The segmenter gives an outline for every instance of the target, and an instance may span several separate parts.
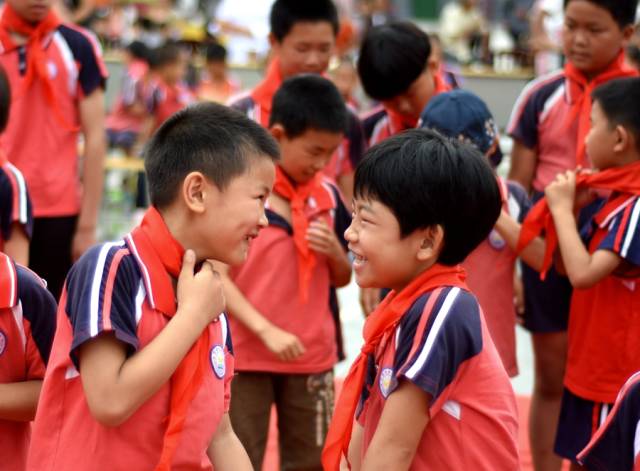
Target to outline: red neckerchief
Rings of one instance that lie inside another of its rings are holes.
[[[26,37],[27,57],[26,74],[24,79],[23,90],[16,92],[22,94],[27,94],[32,84],[37,80],[42,84],[46,101],[54,113],[59,122],[67,129],[77,131],[77,126],[70,125],[64,117],[58,105],[56,94],[47,66],[48,62],[44,43],[46,38],[63,23],[51,8],[43,20],[34,25],[26,21],[16,13],[9,3],[6,3],[0,17],[0,43],[5,51],[10,51],[19,47],[13,40],[10,33],[16,33]]]
[[[129,237],[133,240],[135,247],[134,252],[143,262],[146,268],[142,272],[148,272],[150,286],[147,285],[154,308],[171,318],[176,312],[177,306],[171,277],[177,279],[180,273],[184,251],[181,245],[173,238],[160,214],[155,208],[150,207],[140,225],[133,230]],[[206,328],[178,366],[170,380],[171,388],[170,411],[167,428],[165,432],[161,456],[155,471],[170,471],[171,464],[184,424],[188,408],[200,388],[208,362],[209,332]]]
[[[323,176],[319,173],[307,183],[294,185],[289,178],[280,167],[276,165],[276,178],[273,190],[275,193],[289,201],[291,209],[292,229],[298,264],[299,292],[302,302],[306,303],[308,296],[309,285],[316,262],[316,253],[309,248],[306,238],[307,232],[310,222],[305,211],[306,207],[310,206],[318,213],[334,209],[334,200],[322,183]]]
[[[617,208],[623,200],[634,195],[640,195],[640,161],[629,165],[611,168],[591,174],[578,174],[576,181],[576,189],[585,188],[594,188],[614,191],[619,194],[610,200],[595,216],[596,221],[600,221]],[[554,252],[558,244],[558,239],[551,213],[546,202],[546,198],[542,198],[529,212],[522,226],[516,250],[519,253],[536,237],[544,232],[546,247],[541,274],[541,279],[545,279],[546,273],[551,266]]]
[[[18,289],[16,269],[14,263],[9,256],[1,252],[0,253],[0,309],[11,308],[18,304]]]
[[[375,353],[382,339],[394,330],[406,312],[417,299],[425,293],[441,287],[449,286],[467,289],[465,282],[466,274],[461,266],[449,267],[437,264],[418,275],[411,283],[398,293],[394,291],[388,294],[375,310],[366,320],[363,330],[364,344],[344,381],[342,390],[337,402],[322,454],[323,469],[329,471],[338,470],[343,456],[347,457],[355,412],[364,383],[368,355]]]
[[[403,115],[392,110],[386,107],[384,107],[389,119],[389,135],[392,136],[405,130],[414,128],[417,126],[419,119]],[[435,87],[433,96],[446,92],[451,91],[451,88],[438,73],[434,77],[434,81]]]
[[[268,127],[269,123],[269,118],[271,113],[273,97],[282,83],[282,77],[280,70],[279,59],[274,56],[268,67],[264,79],[251,91],[251,96],[254,101],[260,108],[260,112],[259,123],[264,127]]]
[[[578,127],[576,161],[577,165],[584,165],[586,156],[585,140],[590,128],[590,118],[592,101],[591,94],[595,88],[604,83],[617,78],[638,76],[638,72],[625,64],[625,55],[622,49],[615,60],[603,71],[595,77],[590,80],[570,62],[565,65],[564,70],[565,75],[568,85],[571,104],[571,109],[567,119],[567,127],[578,121]]]

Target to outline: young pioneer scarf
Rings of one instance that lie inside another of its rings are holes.
[[[319,173],[307,183],[294,185],[289,178],[280,167],[276,165],[276,177],[273,192],[289,201],[291,209],[292,229],[298,264],[298,281],[300,298],[304,304],[308,300],[310,283],[317,260],[315,252],[309,247],[306,237],[310,222],[306,210],[310,206],[314,211],[319,213],[331,210],[335,205],[332,196],[322,183],[323,177]]]
[[[592,92],[600,85],[617,78],[630,77],[639,76],[637,71],[625,65],[625,55],[622,49],[616,58],[607,68],[595,77],[590,80],[570,62],[565,65],[564,70],[568,85],[570,98],[572,102],[570,112],[567,119],[567,125],[572,125],[577,119],[578,125],[576,164],[580,166],[584,165],[586,156],[585,140],[590,128],[590,118],[592,102],[591,97]]]
[[[39,81],[42,85],[46,101],[58,120],[67,130],[78,130],[77,126],[71,125],[64,117],[58,105],[55,89],[49,71],[46,50],[46,39],[52,33],[63,23],[51,8],[46,17],[37,24],[32,24],[23,19],[12,7],[9,3],[5,3],[0,19],[0,43],[4,51],[10,51],[19,47],[11,37],[11,33],[16,33],[27,38],[26,69],[22,90],[15,90],[19,94],[28,94],[34,81]]]
[[[364,344],[345,379],[342,390],[337,402],[331,424],[326,439],[322,457],[323,468],[328,471],[338,470],[343,456],[347,456],[352,430],[352,426],[358,402],[364,384],[368,354],[374,354],[383,338],[394,330],[405,313],[422,294],[439,288],[451,286],[467,289],[465,282],[465,272],[461,266],[450,267],[437,264],[422,273],[397,294],[394,290],[388,294],[375,310],[366,320],[363,330]]]
[[[632,164],[608,169],[590,174],[583,173],[576,176],[576,189],[589,188],[611,190],[620,194],[608,202],[595,216],[596,221],[601,220],[620,206],[621,200],[627,198],[631,195],[640,195],[640,161]],[[545,198],[542,198],[529,212],[522,226],[516,250],[519,254],[535,238],[544,232],[546,245],[541,275],[541,279],[545,279],[546,273],[551,266],[554,252],[558,244],[558,239],[551,213]]]
[[[201,386],[208,363],[209,330],[206,328],[180,363],[170,379],[171,392],[170,409],[160,460],[154,471],[169,471],[183,428],[188,408]],[[152,206],[145,215],[140,226],[134,229],[130,235],[140,256],[146,261],[154,261],[150,271],[161,273],[163,269],[176,279],[180,274],[184,250],[170,233],[158,211]],[[162,306],[156,306],[166,315],[171,317],[177,313],[173,287],[169,277],[163,276],[162,293],[155,293],[165,299]],[[159,291],[158,285],[155,290]]]

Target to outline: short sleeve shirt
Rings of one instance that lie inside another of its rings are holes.
[[[430,420],[421,437],[411,468],[425,470],[463,469],[512,471],[519,468],[517,440],[517,413],[514,393],[486,327],[477,299],[469,292],[460,288],[444,287],[421,295],[404,315],[395,331],[383,339],[375,355],[369,355],[367,377],[358,413],[358,421],[364,427],[363,448],[364,454],[375,433],[387,399],[396,389],[400,381],[410,381],[425,392],[425,400],[429,401]]]
[[[65,469],[94,471],[120,469],[153,470],[159,461],[169,409],[171,389],[168,381],[128,419],[116,428],[104,427],[93,418],[87,405],[79,373],[77,353],[79,347],[89,340],[109,332],[127,347],[128,355],[133,355],[151,342],[169,322],[169,310],[175,298],[169,276],[153,250],[136,243],[130,236],[124,241],[100,245],[89,250],[74,266],[68,275],[58,311],[58,328],[35,422],[28,468],[51,471]],[[224,413],[228,411],[230,396],[230,384],[234,371],[231,339],[225,314],[209,325],[209,366],[201,386],[189,408],[173,461],[174,469],[213,470],[206,453],[207,448]],[[160,246],[166,229],[157,228]],[[82,445],[76,438],[82,436]]]
[[[565,384],[575,395],[596,402],[613,403],[619,390],[627,379],[640,368],[640,345],[638,341],[640,334],[640,279],[638,275],[640,264],[640,196],[630,196],[619,200],[617,207],[604,218],[593,217],[583,229],[582,236],[591,254],[601,249],[616,253],[623,261],[620,268],[588,289],[575,289],[572,294],[569,322],[569,345]]]
[[[5,242],[11,238],[14,224],[19,224],[27,237],[31,238],[33,227],[33,210],[31,200],[23,174],[12,164],[7,162],[0,166],[0,252]]]
[[[269,224],[252,243],[247,261],[241,266],[231,270],[231,278],[252,305],[271,322],[280,328],[297,336],[305,347],[305,353],[292,362],[282,362],[246,327],[231,316],[231,322],[236,349],[236,369],[241,370],[308,374],[322,372],[332,368],[337,361],[338,350],[337,345],[339,318],[331,311],[331,283],[327,257],[316,253],[317,261],[311,277],[308,300],[305,304],[300,300],[298,288],[298,267],[292,227],[283,217],[268,208],[267,213]],[[327,212],[317,212],[311,204],[307,205],[306,212],[309,219],[324,219],[334,230],[345,251],[347,243],[344,239],[344,232],[351,222],[351,215],[346,209],[337,188],[325,179],[324,185],[325,191],[329,192],[334,203],[334,208]]]
[[[81,191],[78,164],[79,103],[83,98],[104,87],[107,74],[98,43],[91,33],[76,26],[62,25],[44,40],[50,78],[56,95],[56,104],[62,119],[53,111],[45,96],[44,85],[36,80],[27,92],[23,91],[28,50],[25,46],[9,51],[0,51],[0,64],[6,72],[13,91],[11,110],[7,128],[0,138],[0,143],[11,161],[24,175],[33,201],[35,217],[71,216],[79,213]]]
[[[543,191],[546,186],[551,183],[557,174],[576,167],[577,137],[577,120],[570,120],[571,100],[563,71],[558,71],[534,80],[525,87],[515,105],[507,129],[508,134],[527,148],[537,151],[537,162],[532,187],[538,191]]]
[[[12,383],[44,379],[45,367],[48,361],[56,326],[56,301],[46,288],[45,282],[28,269],[15,264],[5,255],[0,253],[0,323],[0,383]],[[2,468],[12,471],[25,469],[31,433],[31,422],[0,420],[0,450],[12,450],[2,455]]]

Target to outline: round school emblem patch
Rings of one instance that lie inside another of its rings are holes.
[[[501,250],[505,247],[506,243],[505,241],[495,229],[494,228],[489,235],[488,239],[490,244],[493,248],[497,250]]]
[[[225,357],[223,348],[219,345],[215,345],[211,350],[210,355],[210,360],[212,368],[216,376],[220,379],[224,378],[226,371]]]
[[[7,343],[7,339],[5,334],[4,332],[0,330],[0,354],[1,356],[4,352],[6,348]]]
[[[393,376],[393,370],[390,368],[384,368],[380,374],[379,381],[379,387],[382,394],[384,398],[387,398],[390,392]]]

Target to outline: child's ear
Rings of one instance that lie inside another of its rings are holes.
[[[636,30],[635,25],[627,25],[627,26],[623,28],[622,32],[624,41],[625,41],[625,46],[627,45],[628,41],[630,41],[634,34]]]
[[[284,127],[281,124],[277,123],[275,124],[269,128],[269,131],[274,139],[278,142],[282,142],[281,141],[286,135]]]
[[[632,136],[625,127],[621,125],[617,125],[615,129],[617,136],[616,142],[613,148],[614,152],[618,153],[626,151],[629,147],[631,145],[635,146]]]
[[[435,261],[438,257],[444,246],[444,228],[440,225],[436,225],[420,230],[420,246],[416,255],[419,261],[424,262],[432,260]]]
[[[217,196],[213,194],[218,190],[214,185],[210,184],[204,175],[200,172],[191,172],[184,178],[182,186],[182,197],[184,202],[189,209],[195,213],[202,214],[206,208],[206,199]]]

